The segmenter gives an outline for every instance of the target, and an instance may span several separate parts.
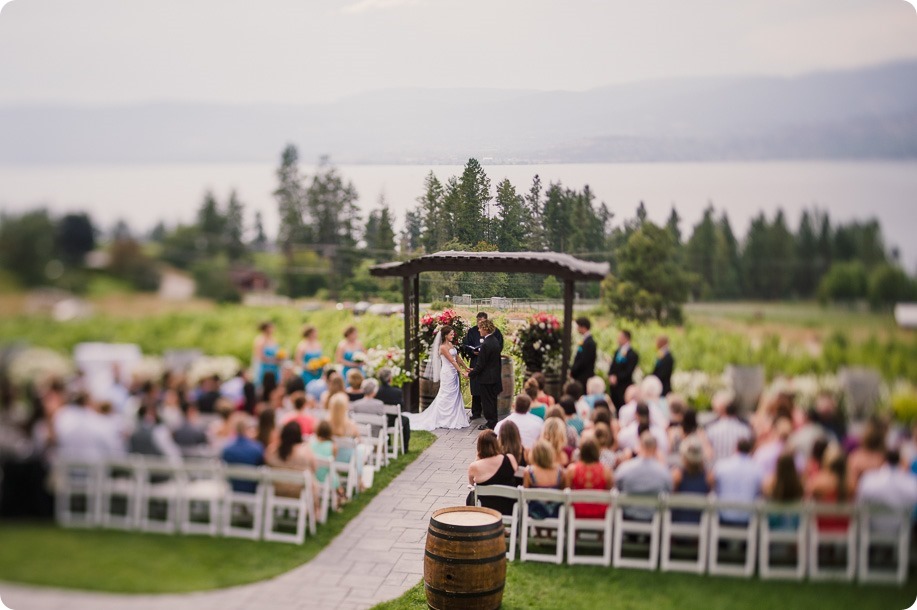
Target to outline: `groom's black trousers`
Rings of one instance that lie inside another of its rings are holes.
[[[479,384],[481,404],[484,418],[488,427],[492,429],[496,427],[498,418],[497,403],[498,397],[502,389],[502,382],[491,384]]]
[[[480,394],[472,394],[471,407],[471,414],[472,420],[482,416],[482,403]]]

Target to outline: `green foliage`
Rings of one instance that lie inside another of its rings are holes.
[[[230,273],[230,263],[224,254],[213,258],[197,262],[192,265],[191,272],[196,283],[197,296],[214,300],[218,302],[237,302],[241,301],[241,295],[233,283]]]
[[[908,423],[914,423],[917,419],[917,388],[909,384],[902,387],[896,388],[891,395],[891,406],[896,418],[900,421]]]
[[[436,437],[429,432],[417,431],[411,434],[411,453],[400,456],[375,475],[373,487],[359,494],[338,513],[331,512],[327,522],[319,526],[316,536],[308,536],[302,545],[198,536],[149,534],[103,530],[62,529],[47,524],[0,523],[0,571],[5,581],[88,590],[127,593],[177,593],[222,588],[269,579],[310,561],[324,548],[401,472],[435,441]]]
[[[137,290],[144,291],[155,291],[159,285],[159,273],[156,262],[144,253],[139,243],[132,239],[116,239],[110,246],[108,251],[110,259],[108,269],[112,276],[127,282]]]
[[[563,292],[563,288],[560,282],[553,276],[546,276],[542,284],[541,293],[545,298],[554,299],[560,298]]]
[[[75,266],[82,265],[86,255],[96,247],[95,235],[96,231],[89,216],[85,213],[67,214],[57,221],[55,232],[55,246],[61,258],[66,264]]]
[[[868,298],[873,308],[878,309],[895,305],[900,302],[915,298],[917,291],[917,284],[902,270],[898,267],[887,264],[878,265],[871,273],[868,282]]]
[[[49,279],[47,272],[49,265],[54,259],[54,224],[46,209],[40,209],[17,216],[9,214],[0,214],[0,265],[12,273],[23,286],[30,287],[46,284]]]
[[[496,242],[491,232],[492,225],[487,216],[488,205],[492,198],[491,191],[491,181],[480,164],[476,159],[472,158],[467,161],[462,173],[457,182],[449,184],[446,200],[454,215],[453,235],[456,240],[462,243],[473,244],[482,240],[492,243]]]
[[[635,230],[618,253],[618,273],[607,278],[603,284],[606,304],[615,315],[628,319],[644,322],[654,320],[660,323],[676,323],[681,321],[681,306],[687,299],[690,278],[679,263],[675,245],[669,232],[648,221]]]
[[[497,225],[496,238],[497,249],[502,252],[519,251],[529,250],[527,239],[530,232],[532,220],[524,198],[516,192],[515,188],[507,178],[497,184],[495,203],[498,215],[496,221]]]
[[[910,606],[917,593],[913,581],[902,587],[875,585],[868,586],[840,583],[765,581],[757,578],[745,579],[588,566],[551,565],[531,562],[508,562],[506,583],[501,608],[505,610],[540,608],[562,608],[572,610],[589,610],[611,607],[622,610],[638,610],[646,608],[657,610],[784,610],[788,608],[856,608],[860,610],[882,610]],[[423,581],[398,598],[375,606],[373,610],[410,610],[427,608]]]
[[[863,264],[858,261],[846,263],[835,263],[821,281],[818,288],[818,295],[821,302],[834,302],[851,303],[866,298],[868,280],[866,270]]]

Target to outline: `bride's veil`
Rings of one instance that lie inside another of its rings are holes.
[[[437,383],[440,381],[441,366],[441,360],[440,349],[442,341],[441,339],[442,335],[441,328],[437,327],[433,344],[428,355],[428,362],[424,372],[423,377]]]

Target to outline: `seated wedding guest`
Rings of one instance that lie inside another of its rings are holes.
[[[553,406],[555,402],[553,397],[545,392],[546,384],[546,376],[541,372],[535,372],[532,376],[536,381],[538,383],[539,391],[537,398],[537,402],[542,402],[549,407]]]
[[[838,443],[832,443],[825,449],[821,468],[806,480],[806,495],[817,502],[824,504],[841,504],[846,503],[850,495],[847,489],[846,480],[846,457]],[[816,526],[820,532],[831,533],[847,532],[851,518],[841,515],[816,515]]]
[[[180,449],[183,456],[199,456],[208,453],[208,438],[201,424],[197,407],[192,404],[186,404],[184,416],[178,428],[172,433],[173,439]]]
[[[672,476],[666,468],[657,458],[657,439],[648,431],[642,433],[636,457],[622,464],[614,473],[615,484],[622,493],[657,497],[659,493],[672,491]],[[655,510],[651,507],[632,507],[624,509],[624,518],[632,520],[651,521]]]
[[[751,439],[742,439],[737,442],[736,453],[716,463],[714,470],[715,490],[720,500],[732,502],[754,502],[760,495],[763,482],[764,474],[759,464],[750,457],[752,445]],[[720,510],[720,522],[726,525],[744,526],[748,524],[750,517],[748,511],[726,510]]]
[[[566,470],[565,486],[573,490],[608,490],[612,488],[614,479],[610,468],[599,461],[600,455],[600,449],[596,439],[590,436],[582,441],[579,448],[579,457],[577,461],[569,465]],[[600,519],[605,517],[607,505],[586,503],[574,503],[573,507],[576,518]]]
[[[341,393],[347,396],[345,390],[345,384],[343,378],[339,375],[336,374],[329,378],[328,387],[323,393],[320,399],[320,407],[327,410],[329,407],[330,398],[336,394]]]
[[[544,420],[546,415],[546,411],[548,406],[546,402],[538,400],[540,392],[537,380],[533,377],[531,377],[525,382],[523,390],[525,394],[530,398],[531,402],[530,413]]]
[[[158,412],[163,423],[170,431],[174,431],[181,425],[184,418],[183,412],[184,408],[184,402],[181,398],[179,392],[174,389],[167,389],[162,392],[162,399],[158,408]]]
[[[864,473],[881,468],[886,461],[885,444],[885,427],[875,419],[871,419],[867,423],[863,434],[861,446],[852,452],[849,456],[847,464],[847,485],[848,491],[851,495],[856,492],[860,479]]]
[[[332,376],[340,376],[335,369],[329,367],[325,369],[320,377],[311,381],[307,384],[305,389],[307,396],[311,398],[314,402],[317,405],[321,403],[322,395],[328,388],[329,381]]]
[[[515,474],[518,463],[513,455],[506,453],[502,453],[500,444],[497,436],[492,430],[484,430],[478,435],[477,444],[477,459],[468,466],[468,480],[470,485],[482,486],[497,485],[515,487]],[[492,509],[507,515],[511,514],[515,501],[506,498],[482,497],[480,501],[481,506]],[[473,502],[472,493],[468,499]]]
[[[303,472],[307,471],[314,474],[316,470],[315,458],[309,445],[303,442],[303,432],[296,421],[290,421],[281,428],[279,439],[265,450],[265,463],[272,468]],[[304,487],[295,483],[279,482],[273,485],[278,496],[298,498]],[[317,481],[313,479],[313,498],[317,512],[321,502],[320,491]]]
[[[667,404],[663,396],[663,385],[660,379],[650,374],[642,380],[639,387],[639,400],[647,404],[650,409],[652,423],[663,428],[667,428],[669,417]]]
[[[532,447],[529,466],[524,470],[523,483],[524,488],[563,489],[564,483],[564,468],[555,462],[556,452],[549,442],[540,438]],[[534,519],[557,518],[562,502],[534,502],[529,502],[529,515]]]
[[[604,424],[614,431],[613,421],[615,424],[616,422],[613,418],[611,411],[607,406],[603,406],[602,402],[599,402],[597,407],[592,412],[589,420],[586,424],[586,428],[589,429],[595,428],[596,425],[600,423]]]
[[[831,444],[825,436],[816,440],[812,447],[811,451],[803,471],[803,482],[811,481],[822,469],[825,462],[824,458],[827,450]]]
[[[392,378],[392,370],[386,366],[378,370],[378,376],[380,385],[375,397],[381,400],[385,405],[400,406],[403,410],[404,406],[402,389],[391,386]],[[405,453],[409,450],[410,434],[410,420],[406,417],[402,417],[400,424],[402,428],[403,445]],[[394,426],[397,424],[395,415],[388,415],[388,426]]]
[[[307,400],[305,394],[299,394],[293,400],[293,412],[286,416],[281,425],[285,425],[291,421],[296,421],[299,425],[304,435],[312,435],[315,423],[313,419],[306,411]]]
[[[345,391],[352,402],[363,397],[361,387],[364,380],[362,373],[359,369],[353,368],[348,371],[346,378],[347,386]]]
[[[681,442],[679,450],[681,465],[672,470],[673,488],[676,493],[688,493],[705,495],[709,493],[711,488],[710,476],[705,467],[705,460],[704,449],[700,440],[696,438],[690,438]],[[672,514],[673,522],[694,523],[700,523],[701,517],[701,512],[697,510],[685,509],[673,509]]]
[[[350,438],[355,440],[359,439],[359,430],[355,423],[348,416],[348,412],[350,404],[346,394],[342,393],[336,393],[330,398],[329,405],[329,422],[331,426],[333,437]],[[337,462],[349,462],[354,452],[353,447],[342,446],[338,446]],[[358,453],[357,463],[362,463],[359,447],[357,447]]]
[[[318,458],[323,458],[332,462],[336,461],[337,447],[333,439],[331,424],[327,420],[323,420],[318,423],[315,433],[310,441],[310,447],[314,455]],[[342,485],[336,470],[327,466],[318,466],[315,473],[318,483],[324,483],[327,476],[332,476],[331,487],[336,490],[338,498],[338,507],[346,497],[346,492]]]
[[[606,391],[606,387],[605,380],[599,376],[593,376],[588,379],[585,389],[585,394],[582,398],[590,408],[590,412],[594,408],[597,401],[604,401],[607,405],[611,404],[611,400]]]
[[[577,381],[568,381],[563,387],[563,394],[561,398],[565,396],[572,399],[576,410],[582,420],[587,420],[591,410],[591,406],[583,398],[585,390],[582,384]]]
[[[540,438],[547,441],[552,447],[554,451],[554,462],[565,468],[569,463],[573,448],[568,444],[567,433],[567,427],[563,419],[553,417],[549,417],[544,423]]]
[[[523,447],[528,450],[532,448],[535,442],[539,437],[545,422],[540,418],[528,412],[531,402],[530,398],[526,395],[519,395],[515,397],[514,408],[514,412],[498,423],[494,431],[499,435],[503,423],[509,421],[513,422],[518,428]]]
[[[579,436],[575,429],[567,423],[565,410],[560,406],[559,402],[565,399],[566,395],[561,397],[557,404],[547,409],[545,421],[546,421],[552,418],[556,418],[562,421],[566,429],[567,443],[566,443],[569,448],[568,454],[572,455],[572,451],[577,447],[579,440]]]
[[[622,429],[631,423],[636,420],[636,407],[640,398],[638,385],[631,385],[625,388],[623,396],[624,402],[616,412],[616,416]]]
[[[634,456],[630,450],[618,450],[613,430],[609,425],[603,422],[597,422],[592,432],[600,448],[600,456],[599,460],[603,465],[608,466],[613,472],[620,464]]]
[[[738,418],[738,408],[731,393],[720,392],[714,396],[713,405],[722,405],[722,413],[720,417],[706,428],[706,435],[710,442],[713,450],[713,458],[716,463],[733,455],[740,440],[752,440],[752,429]]]
[[[779,416],[775,421],[772,427],[772,431],[771,440],[762,444],[754,451],[753,458],[761,467],[765,477],[769,477],[774,474],[779,456],[783,454],[788,448],[788,440],[793,430],[793,425],[791,419],[785,416]],[[800,463],[800,469],[805,465]]]
[[[78,393],[74,400],[61,407],[56,408],[50,421],[54,439],[57,445],[57,456],[66,459],[93,462],[101,461],[125,455],[124,443],[113,420],[111,422],[91,408],[87,393]]]
[[[277,418],[273,409],[266,407],[258,413],[256,438],[265,448],[276,441],[278,435],[276,426]]]
[[[249,436],[253,421],[245,414],[235,419],[234,439],[224,447],[221,453],[222,460],[228,464],[255,466],[260,466],[264,464],[264,446]],[[246,493],[254,493],[258,487],[255,481],[231,481],[232,489],[237,492]]]
[[[518,428],[514,422],[510,421],[500,427],[498,439],[504,453],[513,456],[517,463],[517,470],[514,484],[518,486],[522,484],[522,477],[519,469],[526,466],[525,454]]]
[[[780,503],[791,503],[801,501],[805,492],[796,467],[794,452],[787,450],[778,457],[774,473],[764,479],[762,487],[763,494],[772,501]],[[769,527],[774,530],[796,530],[799,526],[799,516],[779,513],[768,514]]]
[[[364,414],[384,416],[384,403],[376,397],[378,386],[378,382],[374,379],[365,379],[361,385],[361,390],[362,398],[351,401],[350,408],[351,413],[360,413]],[[377,425],[371,425],[371,435],[377,436],[382,427]]]
[[[676,433],[672,434],[672,427],[669,428],[669,440],[675,438],[678,442],[674,445],[670,445],[670,455],[678,455],[680,444],[686,441],[694,439],[699,443],[703,450],[705,461],[709,464],[713,464],[713,448],[709,441],[703,428],[698,425],[696,412],[693,408],[688,408],[681,414],[681,423]]]
[[[642,433],[647,430],[654,436],[658,450],[658,456],[662,461],[666,461],[668,453],[668,436],[665,429],[656,425],[651,425],[650,409],[647,404],[640,402],[636,408],[636,419],[621,430],[617,437],[620,447],[637,451]]]
[[[572,427],[578,436],[582,433],[585,426],[584,421],[579,414],[572,396],[563,395],[558,403],[564,411],[566,424]]]
[[[877,469],[865,471],[859,480],[856,494],[857,504],[875,505],[899,511],[899,514],[878,514],[870,515],[869,526],[872,531],[885,534],[900,534],[913,513],[917,500],[917,476],[901,467],[899,451],[895,450],[887,450],[885,463]]]
[[[181,451],[175,443],[168,428],[160,420],[155,410],[148,410],[146,406],[141,406],[138,412],[138,424],[128,441],[128,452],[135,454],[164,457],[171,462],[181,463]]]

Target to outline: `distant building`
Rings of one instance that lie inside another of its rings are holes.
[[[894,313],[897,324],[902,328],[917,329],[917,303],[900,303],[896,305]]]

